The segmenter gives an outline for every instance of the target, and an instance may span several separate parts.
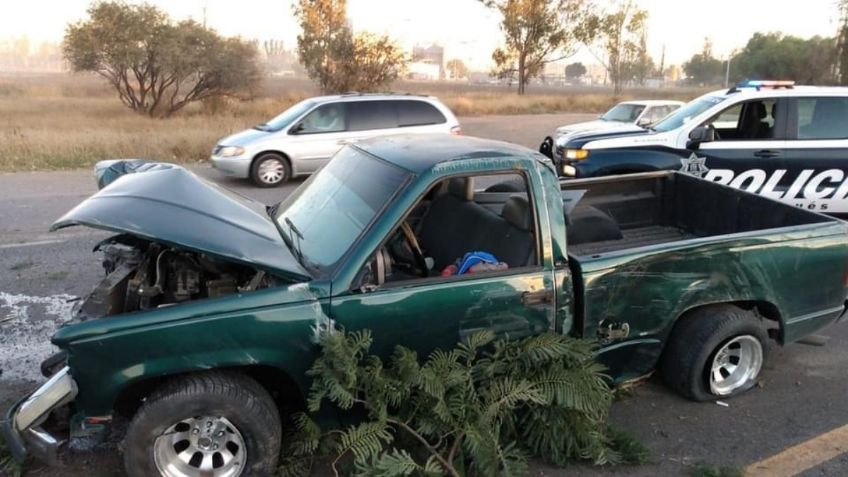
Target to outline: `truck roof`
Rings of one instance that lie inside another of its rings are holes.
[[[538,153],[524,147],[504,142],[473,137],[433,133],[435,134],[409,134],[375,138],[357,142],[356,147],[366,152],[417,174],[421,173],[441,163],[471,158],[520,157],[530,158]]]

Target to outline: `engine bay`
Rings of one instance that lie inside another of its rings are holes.
[[[263,271],[200,253],[127,235],[119,235],[105,240],[97,245],[93,251],[103,254],[102,264],[106,276],[80,304],[74,318],[85,320],[126,313],[150,310],[208,298],[216,298],[275,286],[278,280]]]

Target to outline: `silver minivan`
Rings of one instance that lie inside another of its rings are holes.
[[[224,173],[238,178],[249,178],[259,187],[271,187],[279,185],[294,177],[313,173],[326,163],[343,145],[377,136],[406,133],[433,133],[462,134],[459,122],[450,110],[435,97],[400,94],[357,94],[359,93],[311,98],[298,103],[266,123],[221,139],[213,150],[210,160],[213,166]]]

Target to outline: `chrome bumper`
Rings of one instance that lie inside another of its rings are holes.
[[[0,428],[14,458],[19,461],[23,461],[29,454],[51,465],[57,463],[57,451],[61,441],[44,431],[40,426],[47,418],[52,411],[70,402],[76,397],[78,390],[75,382],[69,373],[69,368],[65,367],[54,375],[33,393],[17,403],[8,410]]]

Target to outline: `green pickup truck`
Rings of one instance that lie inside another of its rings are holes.
[[[15,456],[54,460],[62,439],[54,428],[69,428],[70,438],[95,438],[118,417],[129,419],[123,448],[126,470],[131,476],[272,475],[281,448],[281,413],[302,405],[310,383],[304,373],[315,359],[320,333],[339,327],[372,329],[375,340],[372,350],[384,356],[400,344],[424,354],[485,328],[503,337],[516,338],[550,330],[600,342],[599,356],[616,384],[658,371],[669,387],[689,399],[704,400],[729,397],[753,387],[762,369],[769,341],[788,345],[840,319],[845,312],[848,233],[844,222],[690,176],[663,172],[560,182],[548,159],[530,150],[499,142],[444,136],[393,137],[348,146],[279,205],[267,207],[202,180],[183,168],[166,166],[123,175],[59,219],[53,229],[79,224],[118,233],[95,247],[102,255],[106,278],[79,305],[74,319],[51,339],[61,351],[41,365],[48,382],[10,408],[1,428]]]

